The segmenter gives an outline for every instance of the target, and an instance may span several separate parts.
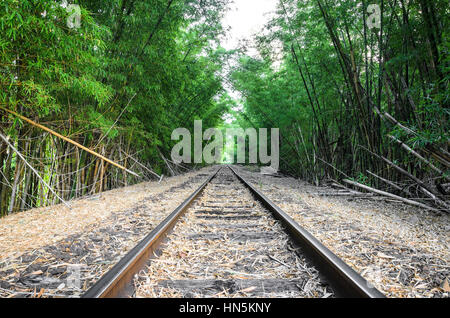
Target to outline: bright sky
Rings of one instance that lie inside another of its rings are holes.
[[[221,41],[221,44],[225,49],[230,50],[238,48],[240,40],[251,40],[254,34],[258,34],[264,26],[271,18],[276,9],[278,0],[234,0],[229,11],[226,14],[223,21],[224,28],[232,27],[228,32],[225,39]],[[224,83],[229,95],[237,101],[241,98],[240,94],[232,89],[227,83]],[[231,123],[234,119],[232,115],[226,114],[224,118],[227,123]],[[251,56],[255,56],[258,55],[256,50],[250,47],[247,54]],[[238,106],[237,111],[242,106]]]
[[[275,12],[278,0],[234,0],[234,2],[231,6],[231,10],[225,15],[223,23],[224,27],[230,26],[231,30],[228,32],[226,40],[222,41],[222,46],[226,49],[230,50],[238,47],[239,40],[244,39],[251,39],[252,35],[259,32],[262,28],[271,18],[271,12]],[[255,53],[251,51],[250,53]]]

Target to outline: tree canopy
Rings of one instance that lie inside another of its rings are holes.
[[[405,0],[366,1],[292,0],[279,0],[276,14],[261,35],[255,37],[260,57],[241,56],[231,75],[235,90],[241,92],[245,114],[237,119],[243,124],[259,127],[279,127],[281,131],[280,161],[283,171],[316,182],[346,178],[415,197],[424,197],[447,210],[449,206],[446,202],[447,190],[442,186],[449,182],[448,170],[450,161],[449,146],[449,42],[448,5],[447,1]],[[282,44],[281,51],[277,51],[278,43]],[[395,181],[394,187],[385,180]]]
[[[181,126],[193,131],[194,121],[202,119],[204,127],[280,128],[280,163],[282,172],[314,182],[350,180],[413,198],[419,197],[441,209],[447,209],[450,158],[449,147],[449,29],[447,1],[407,0],[279,0],[275,16],[253,40],[259,53],[255,56],[247,53],[244,46],[229,52],[219,45],[226,32],[221,19],[230,6],[230,0],[79,0],[69,5],[65,2],[42,0],[2,0],[0,6],[0,131],[7,140],[0,140],[0,215],[74,198],[133,183],[141,180],[31,123],[38,123],[140,174],[144,178],[156,178],[190,168],[171,161],[172,131]],[[38,176],[21,160],[18,152],[38,171]],[[241,96],[240,100],[230,98],[229,86]],[[226,117],[234,120],[231,124],[225,122]],[[59,196],[49,191],[47,183]]]
[[[70,28],[69,22],[75,12],[59,1],[37,0],[7,0],[0,3],[0,74],[1,81],[0,102],[2,107],[39,122],[67,137],[127,166],[139,167],[135,161],[150,167],[141,171],[146,176],[151,168],[156,175],[170,171],[165,164],[173,144],[170,138],[172,130],[178,127],[192,127],[194,119],[200,118],[209,126],[217,126],[228,107],[220,98],[224,93],[220,71],[229,54],[219,46],[219,38],[223,33],[221,18],[227,7],[228,0],[153,0],[75,1],[81,10],[80,28]],[[15,116],[1,111],[1,129],[34,166],[38,167],[44,179],[67,199],[137,181],[134,177],[125,175],[116,169],[109,169],[105,162],[21,121]],[[35,206],[57,202],[39,180],[31,174],[5,143],[1,143],[0,156],[1,178],[1,214]]]

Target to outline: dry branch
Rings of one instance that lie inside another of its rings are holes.
[[[144,165],[139,162],[134,158],[132,156],[128,154],[124,151],[120,149],[120,151],[124,153],[127,157],[128,158],[132,159],[133,161],[141,167],[143,168],[155,176],[161,179],[162,179],[162,176],[160,176],[150,169]]]
[[[428,145],[425,150],[430,153],[436,159],[448,168],[450,165],[449,159],[450,155],[445,149],[441,148],[440,147],[437,151],[433,146],[429,145]],[[411,136],[419,136],[416,132],[409,128],[403,125],[388,113],[386,112],[383,114],[379,113],[382,118],[388,121],[395,126],[399,127],[401,129]]]
[[[58,195],[43,179],[39,174],[26,160],[23,156],[8,140],[4,135],[0,133],[0,139],[1,137],[4,141],[21,159],[35,174],[44,185],[62,202],[68,207],[71,208],[71,206]]]
[[[417,183],[424,194],[425,194],[432,198],[439,204],[447,209],[449,209],[450,207],[445,201],[439,198],[437,193],[428,185],[424,183],[424,182],[413,175],[392,162],[388,159],[382,156],[379,157],[398,171]]]
[[[0,105],[0,109],[5,111],[29,123],[34,126],[44,130],[59,138],[60,138],[80,148],[101,159],[127,172],[137,177],[141,177],[139,175],[129,170],[121,165],[116,163],[109,159],[86,147],[60,134],[46,127],[31,120],[13,111],[7,109],[1,106]]]
[[[158,150],[160,154],[160,155],[169,169],[172,176],[175,176],[176,175],[169,163],[160,150],[158,148]]]
[[[375,193],[401,201],[408,204],[427,209],[438,212],[439,210],[428,206],[424,204],[395,195],[390,193],[375,189],[370,187],[351,180],[345,179],[342,180],[347,183],[366,190]]]
[[[378,158],[379,158],[391,166],[396,170],[402,174],[403,174],[418,184],[422,192],[434,200],[435,200],[435,202],[443,207],[448,210],[450,209],[450,206],[445,202],[445,198],[440,198],[438,193],[429,186],[415,176],[410,173],[394,163],[388,159],[373,152],[369,150],[363,146],[359,146],[362,148]]]
[[[448,177],[444,176],[444,174],[440,169],[435,166],[429,161],[400,140],[391,135],[389,135],[387,136],[396,142],[396,143],[400,144],[403,149],[404,149],[409,153],[413,155],[425,163],[431,168],[442,176],[443,178],[448,179]]]
[[[402,188],[396,184],[373,173],[368,170],[366,170],[367,172],[368,173],[373,176],[388,184],[394,188],[402,192],[403,192],[409,196],[411,196],[411,192],[410,194],[409,191],[403,188]]]

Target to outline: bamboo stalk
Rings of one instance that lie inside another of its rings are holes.
[[[417,183],[420,187],[423,193],[424,193],[434,199],[437,203],[441,205],[447,209],[450,209],[450,207],[445,201],[438,197],[438,194],[434,191],[432,190],[430,186],[424,183],[424,182],[405,170],[398,166],[388,159],[382,156],[379,157],[398,171]],[[422,190],[427,190],[425,191]]]
[[[44,130],[52,134],[57,137],[66,141],[80,148],[101,159],[137,177],[141,177],[139,175],[131,171],[119,164],[114,162],[107,158],[88,148],[62,135],[54,131],[23,116],[13,111],[7,109],[1,106],[0,105],[0,109],[5,111],[31,124],[34,126]]]
[[[386,192],[372,188],[368,186],[361,184],[357,182],[346,179],[342,179],[344,180],[342,181],[347,183],[374,193],[378,194],[398,200],[408,204],[411,205],[427,209],[438,212],[439,210],[426,205],[412,200],[406,199],[402,197]]]
[[[373,173],[368,170],[366,170],[367,172],[368,173],[373,176],[390,185],[394,188],[402,192],[403,192],[409,196],[411,196],[411,194],[407,190],[402,188],[396,184],[392,182],[389,180],[383,178]]]
[[[386,135],[390,138],[397,143],[401,145],[401,147],[407,151],[409,153],[413,155],[425,163],[431,168],[438,173],[444,178],[448,180],[448,177],[445,177],[443,172],[429,161],[400,140],[391,135]]]
[[[393,162],[386,158],[377,154],[372,152],[366,148],[362,146],[359,146],[362,148],[385,162],[396,170],[402,174],[403,174],[415,182],[419,185],[421,190],[425,189],[427,191],[421,191],[424,193],[434,200],[440,205],[446,208],[447,210],[450,209],[450,207],[444,200],[446,199],[441,199],[437,193],[431,189],[431,187],[407,171],[395,164]]]
[[[14,210],[14,205],[19,188],[20,184],[19,185],[19,180],[21,176],[23,168],[23,164],[22,166],[19,162],[16,166],[16,168],[14,180],[12,187],[12,192],[11,192],[9,208],[8,209],[7,214],[11,214]]]
[[[149,172],[159,178],[161,178],[161,176],[160,176],[144,165],[139,162],[134,158],[130,155],[125,152],[126,151],[121,150],[127,157],[128,158],[132,159],[133,161],[141,167],[148,171]]]
[[[27,162],[23,156],[8,140],[4,135],[0,133],[0,139],[1,137],[4,141],[22,160],[35,174],[48,189],[68,207],[71,208],[71,207],[68,203],[58,196],[58,194],[48,185],[34,168]]]
[[[175,176],[176,175],[172,168],[160,150],[158,148],[158,150],[160,154],[160,155],[169,169],[170,172],[172,176]]]

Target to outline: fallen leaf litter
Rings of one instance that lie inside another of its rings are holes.
[[[62,205],[40,209],[35,209],[0,219],[0,297],[77,297],[97,280],[146,234],[191,193],[214,170],[211,168],[164,180],[161,184],[153,182],[115,190],[85,199],[74,201],[72,212]],[[390,297],[449,297],[450,290],[449,249],[449,215],[438,215],[400,204],[369,200],[357,197],[327,196],[328,187],[315,187],[295,179],[266,176],[243,169],[239,169],[244,176],[317,238],[376,287]],[[258,284],[262,275],[254,269],[245,272],[245,266],[262,266],[267,260],[279,266],[273,270],[274,278],[291,264],[279,255],[266,255],[269,247],[261,251],[253,245],[258,241],[252,238],[245,246],[255,249],[251,264],[239,259],[239,253],[231,254],[224,249],[226,245],[214,243],[218,238],[225,239],[225,244],[245,238],[228,234],[243,228],[250,232],[261,226],[260,222],[266,218],[258,218],[249,223],[238,220],[231,222],[233,231],[220,220],[212,221],[214,215],[208,214],[203,220],[206,224],[209,219],[214,226],[207,241],[212,247],[224,250],[225,261],[216,263],[232,267],[206,268],[201,284],[224,289],[214,296],[221,297],[241,297],[264,292]],[[184,288],[180,280],[159,289],[153,280],[147,280],[145,286],[138,285],[144,297],[178,297],[183,295],[173,287]],[[71,270],[78,273],[82,284],[80,289],[70,285]],[[313,290],[321,284],[311,279],[300,290]],[[282,295],[289,298],[289,293],[299,294],[290,284]],[[205,226],[198,222],[198,230],[189,234],[196,235],[204,232]],[[311,297],[331,297],[331,292],[327,291]],[[172,262],[168,258],[166,266],[189,266]],[[241,197],[234,201],[224,195],[230,205],[241,202]],[[205,259],[218,257],[203,250]],[[183,261],[190,254],[185,250],[180,256]],[[260,228],[269,231],[274,231],[273,224],[268,223],[269,228]],[[278,280],[263,278],[275,286]],[[210,273],[217,269],[220,280]],[[181,246],[189,247],[191,243],[185,240]],[[285,241],[277,239],[278,244]],[[234,291],[231,295],[226,289]]]
[[[449,297],[450,265],[450,239],[449,232],[450,216],[446,214],[438,214],[402,204],[382,201],[355,195],[345,197],[328,186],[316,187],[293,178],[259,174],[259,169],[238,167],[239,172],[251,183],[332,251],[388,297],[406,297],[410,298],[433,297]]]
[[[74,201],[74,211],[80,213],[78,217],[74,212],[60,206],[32,210],[0,220],[0,228],[15,227],[15,234],[10,231],[1,233],[0,268],[0,297],[78,297],[92,285],[193,192],[197,187],[207,179],[214,169],[211,167],[174,178],[169,178],[162,182],[150,182],[107,192],[100,194],[105,200],[94,201],[90,198]],[[20,237],[16,233],[29,235],[35,240],[30,242],[30,237]],[[49,232],[59,238],[55,241]],[[5,242],[9,242],[9,246],[5,249]],[[53,211],[54,218],[51,224]]]
[[[260,203],[254,200],[249,190],[242,185],[229,169],[223,168],[206,188],[203,193],[177,224],[159,253],[139,275],[135,282],[136,297],[192,297],[196,298],[209,297],[329,297],[333,295],[329,287],[319,280],[317,270],[307,265],[301,255],[298,255],[288,236],[282,229],[280,225]]]

